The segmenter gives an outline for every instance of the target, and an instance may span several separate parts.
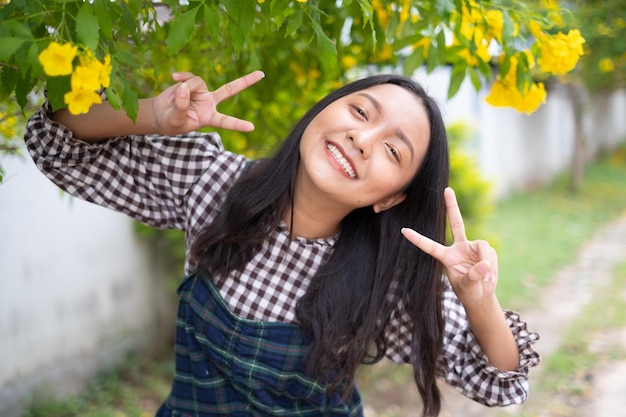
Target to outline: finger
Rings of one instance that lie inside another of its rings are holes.
[[[498,271],[498,260],[496,251],[491,247],[487,241],[481,240],[468,242],[472,250],[479,261],[474,265],[483,268],[479,266],[485,262],[489,265],[488,270],[482,271],[484,276],[481,278],[490,281],[494,281],[497,279]]]
[[[462,217],[455,194],[452,188],[448,187],[444,191],[444,196],[450,228],[454,242],[461,242],[467,240],[465,233],[464,223]]]
[[[188,80],[195,76],[193,73],[189,72],[175,72],[171,74],[172,79],[178,82],[183,82]]]
[[[467,275],[470,280],[475,282],[478,281],[495,281],[497,275],[494,269],[493,264],[487,260],[482,260],[476,264],[469,270]]]
[[[419,233],[412,229],[408,228],[402,228],[401,231],[404,237],[417,247],[426,253],[430,255],[441,262],[444,260],[447,248],[446,247]]]
[[[182,82],[182,83],[178,85],[174,93],[175,94],[173,102],[174,102],[174,109],[178,116],[180,116],[182,121],[186,117],[187,111],[189,107],[190,103],[190,94],[189,87],[186,82]]]
[[[256,83],[265,77],[265,74],[261,71],[255,71],[251,73],[223,85],[213,92],[213,96],[216,102],[219,103],[235,95]]]
[[[219,128],[236,131],[245,132],[253,131],[255,127],[254,124],[248,121],[219,113],[216,114],[217,119],[212,126]]]

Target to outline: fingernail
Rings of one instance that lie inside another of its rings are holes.
[[[186,83],[184,82],[183,81],[177,90],[178,96],[182,97],[186,97],[188,95],[189,91],[189,89]]]

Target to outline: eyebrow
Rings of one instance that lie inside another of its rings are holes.
[[[411,155],[411,161],[414,157],[414,148],[412,143],[404,133],[401,129],[396,129],[394,132],[397,137],[409,148]],[[383,114],[382,107],[379,101],[375,99],[372,95],[367,93],[361,92],[357,94],[368,99],[376,109],[378,113]]]

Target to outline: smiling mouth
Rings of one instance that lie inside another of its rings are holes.
[[[342,168],[348,177],[352,179],[356,179],[357,177],[356,173],[350,162],[346,159],[338,148],[334,145],[328,142],[327,141],[326,147],[329,152],[337,162]]]

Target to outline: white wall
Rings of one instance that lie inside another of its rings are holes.
[[[442,69],[430,74],[418,70],[415,76],[440,103],[447,123],[458,121],[467,122],[474,132],[474,136],[468,147],[475,157],[484,176],[493,183],[496,197],[504,197],[514,191],[524,190],[545,184],[561,173],[569,172],[574,150],[574,118],[567,90],[564,86],[557,84],[550,86],[546,103],[531,115],[521,114],[512,109],[491,107],[484,100],[489,91],[484,90],[476,93],[468,79],[464,82],[458,94],[451,101],[446,101],[449,78],[449,70]],[[609,94],[597,94],[587,97],[583,124],[587,140],[587,157],[592,158],[602,151],[613,149],[626,141],[626,89]]]
[[[63,194],[37,170],[29,158],[4,157],[1,162],[6,172],[5,180],[0,186],[0,416],[18,415],[20,408],[33,392],[47,391],[53,395],[79,391],[96,370],[117,360],[130,349],[153,341],[159,326],[159,309],[163,307],[163,289],[146,245],[136,238],[131,220],[124,216]]]

